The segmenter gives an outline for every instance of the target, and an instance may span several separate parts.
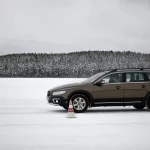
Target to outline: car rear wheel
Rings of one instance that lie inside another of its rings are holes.
[[[89,105],[88,100],[88,99],[85,95],[81,94],[76,94],[71,97],[73,107],[75,112],[77,113],[81,113],[86,111],[88,107],[88,103]]]
[[[141,103],[143,104],[137,104],[133,105],[134,108],[139,109],[141,110],[145,108],[145,104]]]
[[[150,97],[148,97],[146,104],[147,109],[150,110]]]

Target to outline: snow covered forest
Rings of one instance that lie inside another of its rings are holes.
[[[126,68],[135,68],[139,67],[150,68],[150,54],[146,54],[127,51],[122,52],[104,51],[81,51],[83,52],[64,53],[56,54],[34,53],[12,54],[0,56],[0,77],[54,77],[52,78],[59,77],[72,77],[81,78],[88,77],[94,74],[105,70],[117,68],[119,69]]]

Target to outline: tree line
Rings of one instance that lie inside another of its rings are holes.
[[[131,68],[138,68],[142,67],[146,68],[150,68],[150,54],[139,53],[128,51],[121,52],[105,51],[81,51],[83,52],[61,53],[57,54],[35,53],[12,54],[0,56],[0,77],[49,77],[58,78],[56,77],[65,78],[80,78],[89,77],[99,72],[106,70],[118,68],[118,69]]]

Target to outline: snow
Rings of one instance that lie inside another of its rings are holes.
[[[55,86],[68,83],[79,82],[84,79],[43,79],[39,78],[37,79],[33,78],[28,79],[23,78],[17,79],[19,78],[1,78],[0,81],[0,149],[1,150],[66,150],[66,149],[77,150],[84,149],[89,150],[93,149],[98,150],[124,150],[128,149],[137,150],[150,150],[150,128],[149,130],[150,122],[150,113],[146,109],[142,111],[138,111],[131,107],[107,107],[91,108],[85,113],[79,114],[75,114],[78,118],[70,119],[66,118],[67,112],[63,108],[47,104],[46,97],[47,90]]]

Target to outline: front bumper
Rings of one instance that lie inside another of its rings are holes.
[[[47,96],[46,98],[49,104],[50,103],[51,104],[63,106],[67,106],[68,104],[67,99],[66,101],[63,97],[59,96]]]

